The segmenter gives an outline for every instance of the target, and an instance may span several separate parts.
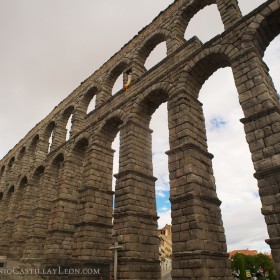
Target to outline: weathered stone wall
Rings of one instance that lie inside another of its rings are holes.
[[[280,112],[279,101],[267,68],[262,59],[266,47],[280,33],[280,0],[270,0],[246,16],[242,16],[236,0],[177,0],[85,81],[22,139],[0,162],[0,254],[31,262],[36,261],[44,265],[100,263],[109,265],[112,261],[112,255],[109,249],[113,241],[112,236],[112,177],[113,151],[110,146],[116,135],[120,131],[120,166],[116,184],[114,218],[114,230],[120,244],[119,279],[160,279],[157,231],[157,216],[155,202],[155,178],[153,174],[152,164],[150,119],[155,110],[165,101],[168,105],[168,119],[170,148],[168,152],[171,190],[173,255],[172,279],[232,279],[220,209],[220,201],[217,197],[212,167],[212,156],[208,151],[202,104],[197,100],[203,84],[217,69],[228,66],[232,68],[241,106],[245,116],[242,120],[256,172],[264,217],[268,227],[269,238],[267,242],[271,247],[278,276],[280,280],[280,221],[279,208],[280,168]],[[200,10],[211,4],[216,4],[226,30],[204,45],[195,37],[188,41],[183,38],[190,19]],[[167,42],[167,58],[148,71],[143,67],[146,59],[157,44]],[[132,83],[127,93],[122,91],[112,96],[112,87],[118,76],[123,73],[125,83],[128,72],[132,72]],[[72,114],[72,125],[70,139],[66,141],[66,123]],[[87,115],[87,106],[96,95],[96,109]],[[49,138],[53,138],[49,148]]]

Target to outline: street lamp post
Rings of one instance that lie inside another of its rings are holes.
[[[123,248],[121,247],[123,246],[119,246],[118,242],[116,242],[113,244],[115,245],[109,248],[110,250],[114,250],[114,280],[117,280],[117,271],[118,255],[118,250]]]

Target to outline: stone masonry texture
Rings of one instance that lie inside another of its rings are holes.
[[[217,196],[212,167],[212,154],[208,152],[203,106],[198,100],[200,90],[205,81],[217,70],[224,67],[231,67],[244,116],[242,122],[252,157],[262,205],[262,211],[268,228],[269,238],[266,242],[270,245],[278,279],[280,280],[280,113],[279,100],[267,67],[263,61],[263,55],[268,45],[280,32],[280,0],[269,0],[243,18],[236,0],[177,0],[88,78],[25,136],[0,162],[0,254],[21,262],[36,263],[42,267],[99,265],[106,275],[112,270],[113,254],[109,249],[117,239],[121,248],[119,252],[118,279],[160,279],[159,246],[157,235],[157,216],[155,198],[155,177],[153,177],[150,121],[154,112],[162,103],[167,102],[170,149],[167,153],[169,161],[172,226],[173,258],[172,276],[173,280],[231,280],[231,273],[220,207],[221,202]],[[183,37],[189,22],[196,13],[211,3],[216,5],[224,25],[224,32],[203,45],[196,36],[187,41]],[[144,65],[151,51],[161,42],[165,42],[167,47],[167,57],[147,72]],[[120,148],[119,171],[116,175],[116,191],[112,193],[112,171],[114,150],[110,147],[118,131],[120,134]],[[124,84],[131,75],[131,83],[127,92],[122,90],[112,96],[112,86],[121,73],[124,78]],[[72,127],[69,140],[66,141],[66,123],[72,115]],[[87,115],[88,104],[96,97],[96,108]],[[114,212],[112,206],[115,193]]]

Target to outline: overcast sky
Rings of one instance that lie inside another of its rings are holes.
[[[0,0],[0,94],[1,98],[0,123],[0,154],[1,158],[61,101],[67,96],[126,43],[173,1],[169,0],[143,0],[139,1],[125,0],[39,0]],[[213,162],[218,195],[222,202],[222,212],[229,250],[248,248],[269,251],[264,239],[268,238],[263,217],[260,212],[260,204],[256,181],[253,177],[254,172],[242,125],[239,121],[243,116],[238,100],[231,69],[218,70],[205,84],[200,94],[200,101],[204,103],[208,136],[209,151],[215,155]],[[154,170],[157,181],[157,200],[160,217],[159,225],[163,226],[170,221],[170,212],[167,157],[164,153],[168,148],[168,128],[158,120],[167,119],[166,106],[162,105],[153,116],[151,126],[154,131],[153,138]],[[191,21],[185,36],[186,40],[196,34],[204,43],[224,30],[216,6],[212,5],[200,13],[204,16],[202,21],[199,14]],[[265,60],[270,68],[276,87],[280,86],[276,77],[280,67],[275,58],[279,53],[279,37],[267,49]],[[259,0],[241,0],[240,4],[242,13],[246,14],[265,1]],[[158,51],[151,55],[147,64],[152,63],[163,56],[165,46],[159,46]],[[118,142],[114,142],[114,148],[118,150]]]

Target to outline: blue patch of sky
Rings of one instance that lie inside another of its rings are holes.
[[[211,131],[219,129],[225,126],[226,126],[227,122],[221,117],[217,116],[219,117],[215,117],[211,119],[210,119],[209,123],[207,125],[209,130]]]
[[[164,197],[162,196],[157,195],[156,198],[157,211],[160,212],[164,211],[164,212],[168,211],[171,207],[171,205],[169,199],[169,191],[165,192],[162,192],[166,195]]]
[[[259,198],[260,197],[258,192],[253,192],[254,197]]]
[[[170,187],[169,186],[169,182],[165,181],[163,177],[162,179],[161,176],[158,181],[157,179],[156,186],[156,200],[157,210],[158,212],[163,211],[160,209],[166,208],[166,210],[169,210],[171,206],[170,205],[170,200],[169,202],[170,194],[170,190],[169,192]]]

